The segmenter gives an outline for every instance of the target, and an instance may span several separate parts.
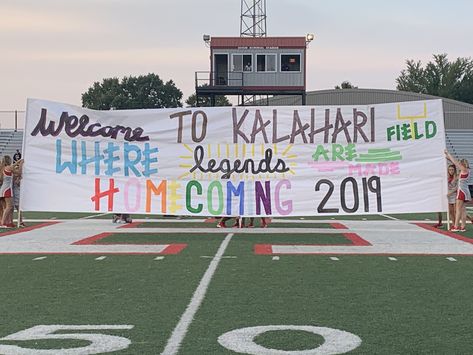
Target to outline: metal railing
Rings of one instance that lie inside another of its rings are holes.
[[[298,87],[303,86],[303,74],[300,72],[276,72],[242,71],[197,71],[195,74],[195,83],[196,87],[238,87],[253,86],[286,87]]]
[[[21,110],[0,110],[0,129],[11,129],[15,131],[24,129],[25,115],[25,111]]]
[[[244,80],[244,72],[220,72],[200,71],[196,71],[195,74],[195,83],[196,87],[200,87],[211,86],[209,87],[218,86],[243,86]]]

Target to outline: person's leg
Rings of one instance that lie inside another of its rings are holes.
[[[266,228],[268,224],[267,225],[267,221],[265,217],[261,217],[261,228]]]
[[[442,226],[443,225],[442,222],[442,213],[440,212],[438,212],[438,222],[435,226],[434,224],[434,227],[438,227],[437,228]]]
[[[453,227],[455,220],[455,204],[449,204],[449,211],[451,227]]]
[[[226,226],[226,222],[232,218],[230,217],[222,217],[217,225],[218,228],[225,228]]]
[[[461,229],[466,229],[466,205],[464,201],[461,202],[463,202],[461,220]]]
[[[3,216],[4,210],[6,205],[5,200],[2,196],[0,199],[0,215],[2,219],[3,222]],[[3,223],[2,224],[3,226]]]
[[[12,214],[13,210],[12,199],[11,197],[6,197],[4,198],[5,202],[5,206],[2,217],[2,225],[11,225],[12,223]]]
[[[456,201],[455,220],[455,227],[458,229],[460,229],[460,222],[462,217],[463,207],[464,202],[461,200],[457,199]]]

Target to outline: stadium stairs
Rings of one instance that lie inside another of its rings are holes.
[[[10,155],[11,158],[18,148],[21,153],[22,149],[23,135],[23,131],[7,130],[0,130],[0,156]]]

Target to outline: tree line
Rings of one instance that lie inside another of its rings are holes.
[[[120,79],[116,78],[107,78],[93,84],[82,96],[82,103],[83,107],[100,110],[123,109],[160,108],[182,107],[182,92],[172,80],[165,82],[155,73],[135,77],[131,76]],[[406,66],[395,80],[397,84],[397,90],[426,94],[452,99],[473,104],[473,60],[469,58],[458,58],[450,62],[446,54],[433,55],[433,59],[424,66],[421,61],[410,59],[406,61]],[[198,105],[195,92],[185,100],[186,105],[193,107],[200,106],[210,106],[210,99],[203,97],[199,98]],[[226,96],[216,96],[216,106],[230,106],[231,104]],[[344,81],[334,89],[355,89],[359,88],[348,81]]]

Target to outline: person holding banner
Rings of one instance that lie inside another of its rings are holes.
[[[455,165],[458,170],[460,170],[458,182],[458,186],[456,198],[456,202],[455,221],[453,227],[450,231],[457,232],[462,232],[466,231],[466,220],[467,216],[465,203],[471,200],[471,196],[468,185],[468,180],[470,175],[469,164],[467,160],[465,159],[456,160],[446,149],[445,153],[448,159]]]
[[[458,178],[456,166],[453,164],[448,165],[448,191],[447,196],[449,207],[449,216],[452,229],[455,221],[455,212],[456,196],[458,188]],[[438,214],[438,223],[434,227],[438,228],[442,227],[442,214],[440,211]]]
[[[0,191],[0,196],[4,201],[4,207],[1,224],[0,228],[14,228],[13,219],[13,178],[14,172],[21,170],[21,167],[23,163],[23,159],[18,161],[12,165],[12,161],[9,155],[3,157],[1,164],[1,173],[3,178],[3,182]]]
[[[20,211],[19,207],[20,193],[22,174],[22,164],[15,166],[17,167],[13,169],[13,181],[12,185],[13,199],[13,205],[14,209],[18,212],[19,223],[19,227],[25,227],[25,224],[23,223],[22,214]]]

